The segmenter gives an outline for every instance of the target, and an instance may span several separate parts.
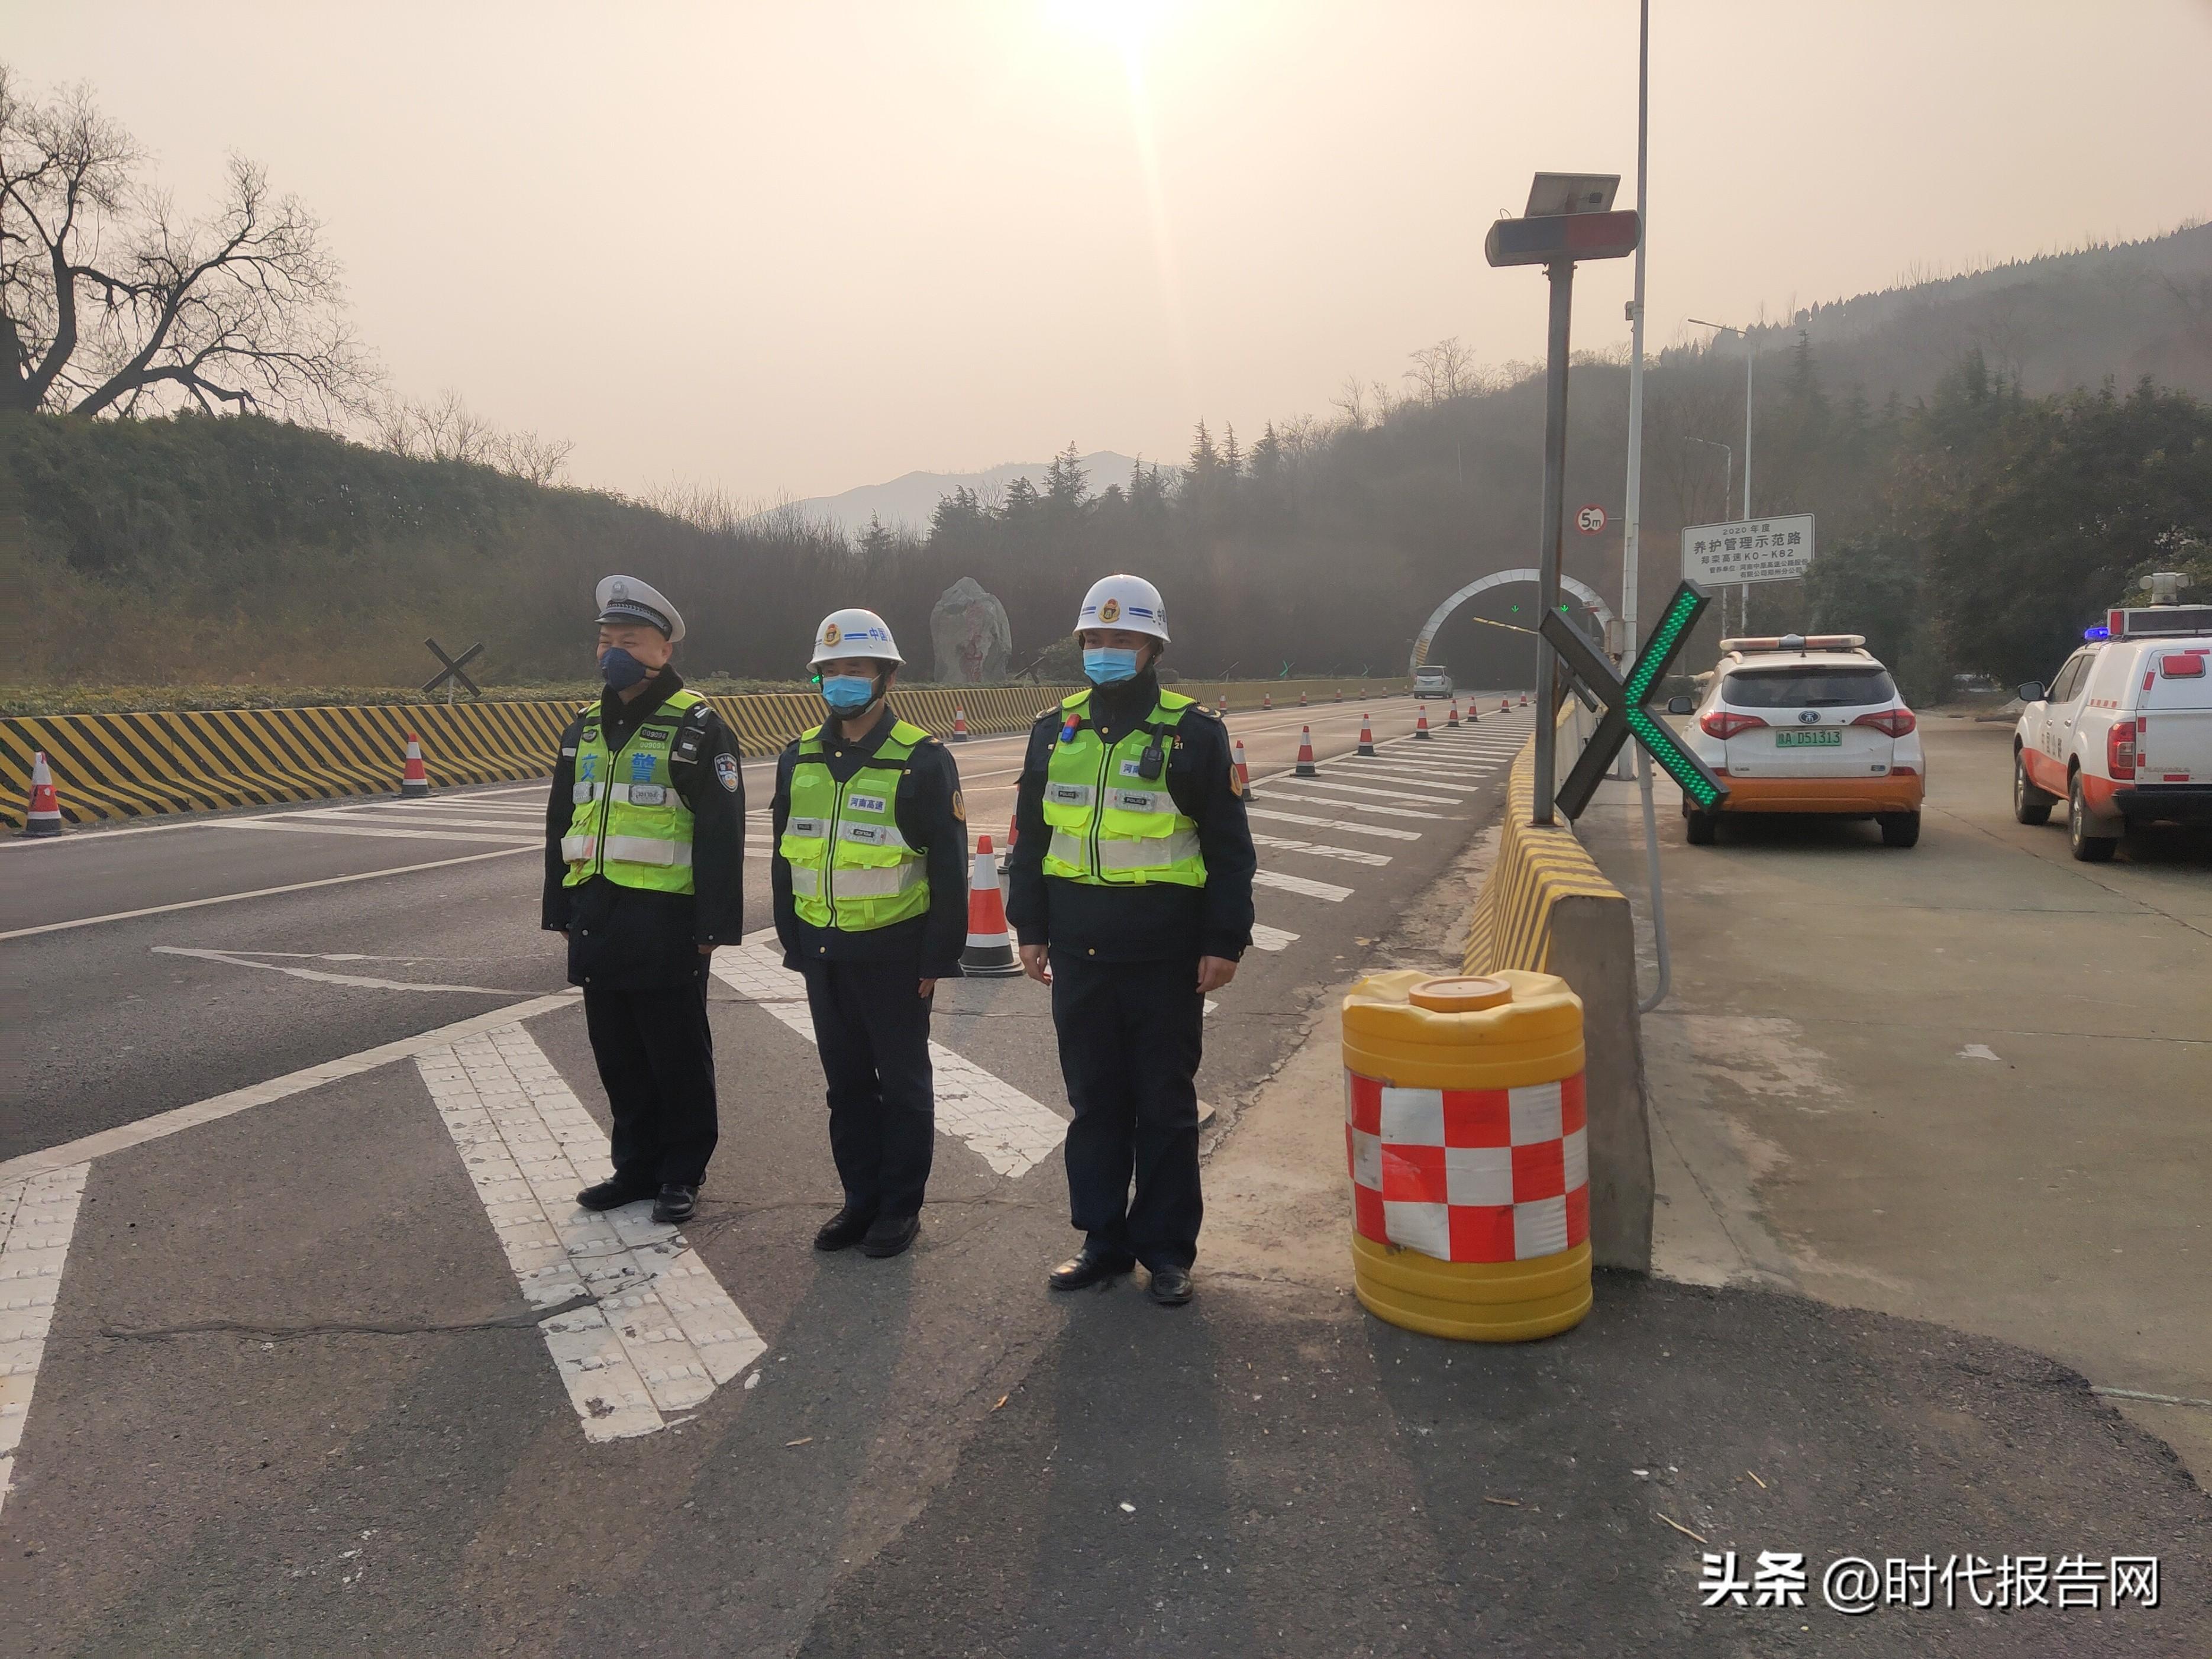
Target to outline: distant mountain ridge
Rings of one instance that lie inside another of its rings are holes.
[[[1006,463],[979,471],[956,473],[915,471],[884,483],[858,487],[836,494],[801,499],[775,509],[810,521],[834,523],[851,532],[865,527],[872,515],[886,527],[926,534],[939,500],[962,487],[975,490],[988,506],[998,505],[1016,477],[1024,477],[1042,489],[1050,463]],[[1136,459],[1115,452],[1100,451],[1079,458],[1094,495],[1114,484],[1126,487]],[[1179,474],[1180,468],[1163,464],[1163,473]]]

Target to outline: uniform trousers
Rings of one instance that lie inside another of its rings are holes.
[[[863,1213],[902,1218],[919,1213],[933,1162],[935,1139],[933,1077],[928,1044],[933,997],[918,996],[919,958],[890,961],[810,960],[802,964],[827,1091],[831,1149],[848,1207]]]
[[[583,1000],[588,1032],[612,1117],[611,1152],[616,1179],[643,1191],[668,1184],[700,1185],[718,1139],[716,1086],[711,1032],[708,1019],[706,974],[687,985],[635,991],[584,988]]]
[[[1198,993],[1196,957],[1101,964],[1054,951],[1051,955],[1053,1010],[1066,1088],[1075,1115],[1064,1141],[1073,1223],[1099,1251],[1134,1256],[1149,1268],[1192,1266],[1203,1212],[1200,1178],[1198,1106],[1194,1079],[1202,1054],[1203,999]]]

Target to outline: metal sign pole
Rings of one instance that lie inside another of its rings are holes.
[[[1547,414],[1539,578],[1540,615],[1549,618],[1559,607],[1564,521],[1564,471],[1567,433],[1567,396],[1573,261],[1561,258],[1546,264],[1550,296],[1547,355]],[[1553,647],[1540,633],[1537,650],[1538,706],[1534,753],[1534,825],[1548,827],[1554,823],[1555,751],[1558,689]]]

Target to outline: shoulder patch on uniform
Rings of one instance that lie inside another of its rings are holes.
[[[963,792],[957,789],[951,793],[951,813],[957,821],[964,823],[966,819]]]
[[[734,793],[739,787],[740,775],[738,763],[735,757],[726,752],[715,755],[714,764],[716,777],[726,792]]]
[[[1209,708],[1202,703],[1194,702],[1181,712],[1185,716],[1194,714],[1200,714],[1219,722],[1223,720],[1221,714],[1214,709]]]

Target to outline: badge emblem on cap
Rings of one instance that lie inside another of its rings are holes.
[[[627,583],[618,579],[612,586],[611,592],[611,600],[614,603],[623,603],[627,601]]]
[[[1109,624],[1118,621],[1121,613],[1121,603],[1117,599],[1107,598],[1099,607],[1099,619],[1102,623]]]
[[[840,643],[842,637],[842,631],[837,624],[833,622],[824,623],[822,638],[822,644],[824,647],[834,647]]]

